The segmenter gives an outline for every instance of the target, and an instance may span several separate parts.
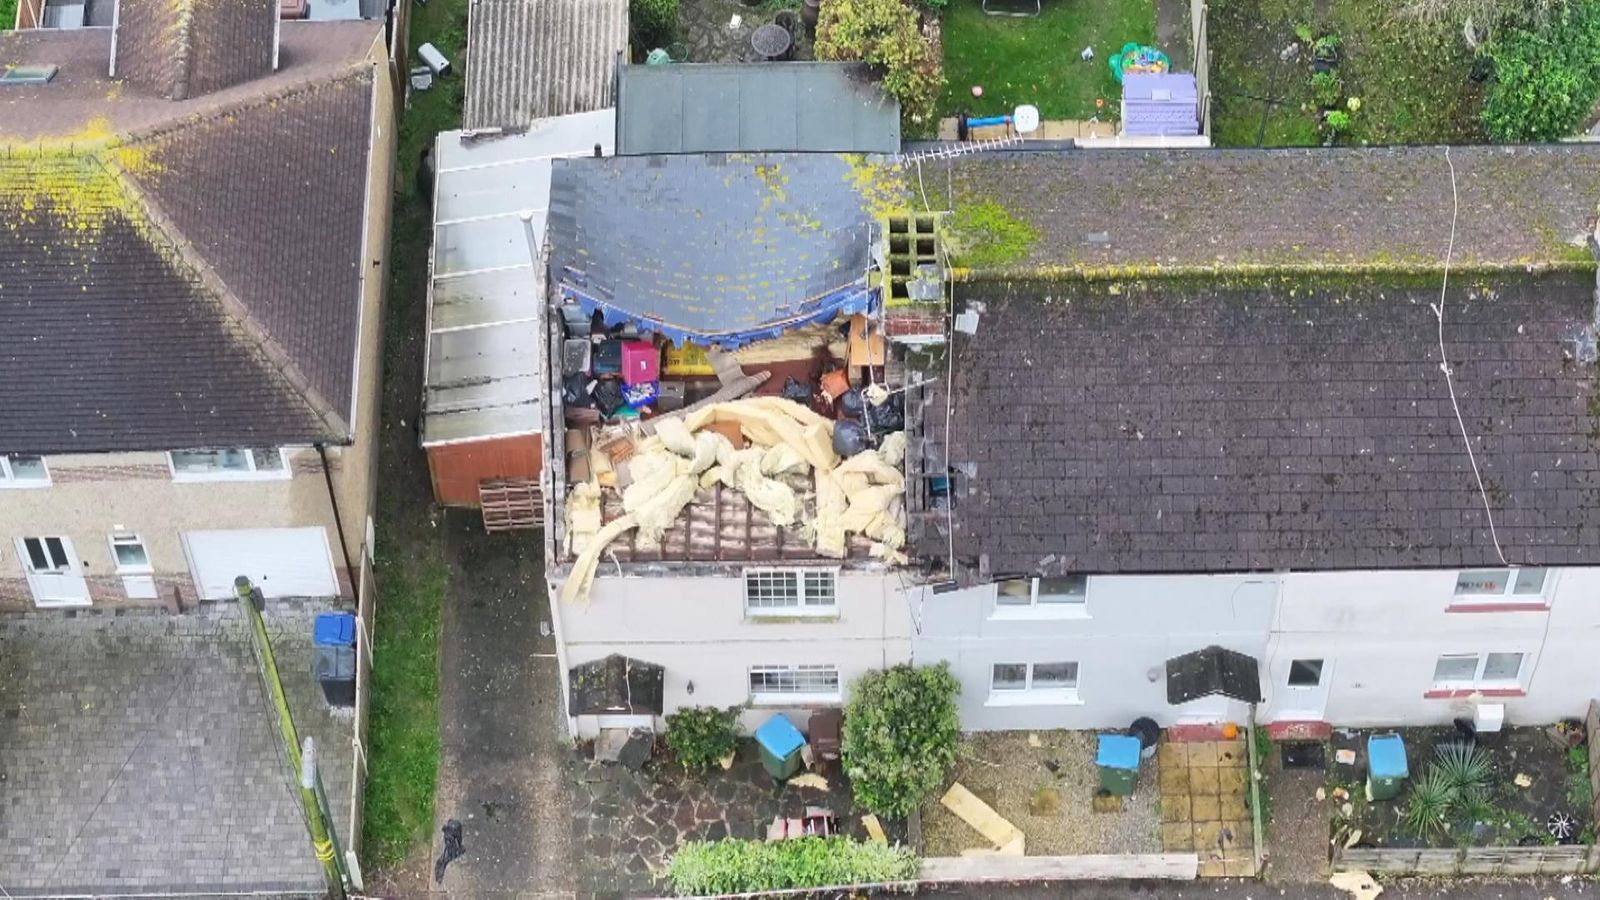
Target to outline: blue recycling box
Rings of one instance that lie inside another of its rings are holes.
[[[1136,787],[1141,751],[1141,744],[1138,738],[1124,735],[1099,735],[1096,763],[1100,769],[1102,789],[1112,794],[1125,796],[1133,793]]]
[[[778,713],[756,730],[755,739],[760,750],[763,764],[772,777],[779,780],[785,780],[797,773],[803,766],[801,751],[806,742],[804,736],[788,718]]]
[[[351,613],[320,613],[314,621],[314,646],[337,646],[346,647],[355,645],[356,619]]]
[[[1369,735],[1367,748],[1368,758],[1368,795],[1371,800],[1392,800],[1398,796],[1409,773],[1405,747],[1401,736],[1397,734]]]

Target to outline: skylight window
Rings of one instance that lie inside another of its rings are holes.
[[[0,74],[0,84],[40,85],[50,82],[58,72],[58,67],[54,65],[18,65],[6,67],[4,72]]]

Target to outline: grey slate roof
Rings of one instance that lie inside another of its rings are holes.
[[[381,23],[285,24],[283,71],[187,101],[168,101],[131,82],[114,87],[104,75],[110,35],[65,33],[0,37],[0,56],[74,61],[57,86],[6,89],[0,103],[7,133],[0,137],[0,156],[11,159],[0,181],[0,265],[0,379],[36,387],[0,406],[0,452],[49,453],[349,441],[369,145],[374,70],[364,57],[381,33]]]
[[[796,151],[898,153],[900,148],[899,104],[883,92],[863,63],[795,62],[744,65],[696,64],[622,66],[618,78],[618,153],[623,155],[747,151]]]
[[[133,145],[148,153],[148,163],[134,179],[201,255],[268,338],[281,347],[322,401],[320,405],[348,418],[357,338],[372,85],[372,72],[358,69],[337,81],[308,87],[273,104],[259,104],[224,118],[210,118],[156,134]]]
[[[1451,181],[1442,147],[1356,149],[1020,152],[996,152],[922,163],[924,181],[935,205],[941,204],[949,166],[955,197],[993,200],[1039,232],[1024,257],[996,271],[1043,273],[1092,270],[1320,267],[1435,267],[1442,258],[1450,227]],[[1561,144],[1542,146],[1450,148],[1462,204],[1455,260],[1457,267],[1561,264],[1585,255],[1582,243],[1592,228],[1600,191],[1600,145]]]
[[[168,98],[181,99],[217,90],[270,73],[277,39],[278,0],[120,0],[115,29],[116,75]],[[173,27],[174,20],[187,14],[186,28]]]
[[[959,475],[954,542],[956,558],[991,574],[1240,571],[1496,565],[1487,522],[1438,363],[1435,279],[1431,276],[1404,288],[1372,280],[1273,283],[1272,289],[1214,286],[1195,279],[1120,284],[983,280],[956,288],[957,305],[983,304],[976,335],[956,335],[950,460]],[[1507,274],[1480,284],[1467,277],[1452,279],[1444,332],[1463,416],[1474,443],[1505,554],[1512,564],[1600,564],[1600,458],[1596,449],[1596,368],[1566,358],[1567,336],[1594,317],[1594,275],[1590,273]],[[943,439],[942,395],[925,419],[934,442]],[[942,536],[922,548],[924,557],[946,558]]]
[[[611,107],[617,57],[628,50],[628,0],[473,0],[468,17],[468,41],[463,126],[467,130],[525,127],[536,119]]]
[[[712,155],[557,159],[553,164],[548,225],[549,269],[555,280],[567,269],[581,272],[586,291],[639,315],[707,333],[747,329],[798,311],[802,304],[865,278],[870,216],[856,180],[857,167],[841,156],[820,154]]]
[[[196,283],[195,276],[159,247],[95,161],[78,161],[41,174],[35,163],[0,159],[0,184],[26,178],[51,194],[73,198],[72,210],[61,213],[49,202],[26,211],[17,195],[0,192],[0,298],[0,379],[14,386],[0,402],[0,447],[7,452],[37,453],[304,443],[324,435],[323,421],[259,348],[250,334]]]

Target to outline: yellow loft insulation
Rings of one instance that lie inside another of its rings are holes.
[[[844,558],[848,533],[860,533],[873,540],[872,555],[897,563],[906,561],[900,550],[905,541],[903,506],[897,502],[905,487],[899,467],[907,445],[904,433],[892,433],[878,450],[869,450],[842,461],[832,449],[834,422],[794,402],[775,397],[755,397],[713,404],[678,418],[655,419],[656,435],[643,439],[628,460],[632,481],[622,494],[624,516],[602,526],[601,487],[593,480],[574,485],[566,502],[567,550],[578,555],[561,590],[562,601],[587,600],[600,556],[614,539],[636,528],[639,546],[655,547],[699,489],[718,483],[741,492],[779,527],[799,524],[821,557]],[[804,498],[773,475],[809,473],[813,476],[816,515],[807,518]],[[714,423],[736,423],[751,446],[737,450],[723,434],[703,429]]]

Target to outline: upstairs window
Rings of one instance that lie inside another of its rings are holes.
[[[226,449],[171,451],[168,455],[174,479],[200,481],[211,480],[288,478],[290,473],[282,450],[275,448]]]
[[[1080,575],[1070,576],[1008,579],[997,582],[995,616],[1044,617],[1058,616],[1070,617],[1087,615],[1087,577]]]
[[[836,573],[833,569],[746,569],[745,574],[745,615],[754,617],[819,616],[832,616],[837,614]]]
[[[1517,568],[1462,571],[1457,577],[1454,594],[1458,598],[1466,602],[1529,599],[1536,599],[1543,596],[1549,570],[1542,568]]]
[[[41,487],[50,485],[50,478],[43,456],[14,455],[0,455],[0,486],[9,487]]]

